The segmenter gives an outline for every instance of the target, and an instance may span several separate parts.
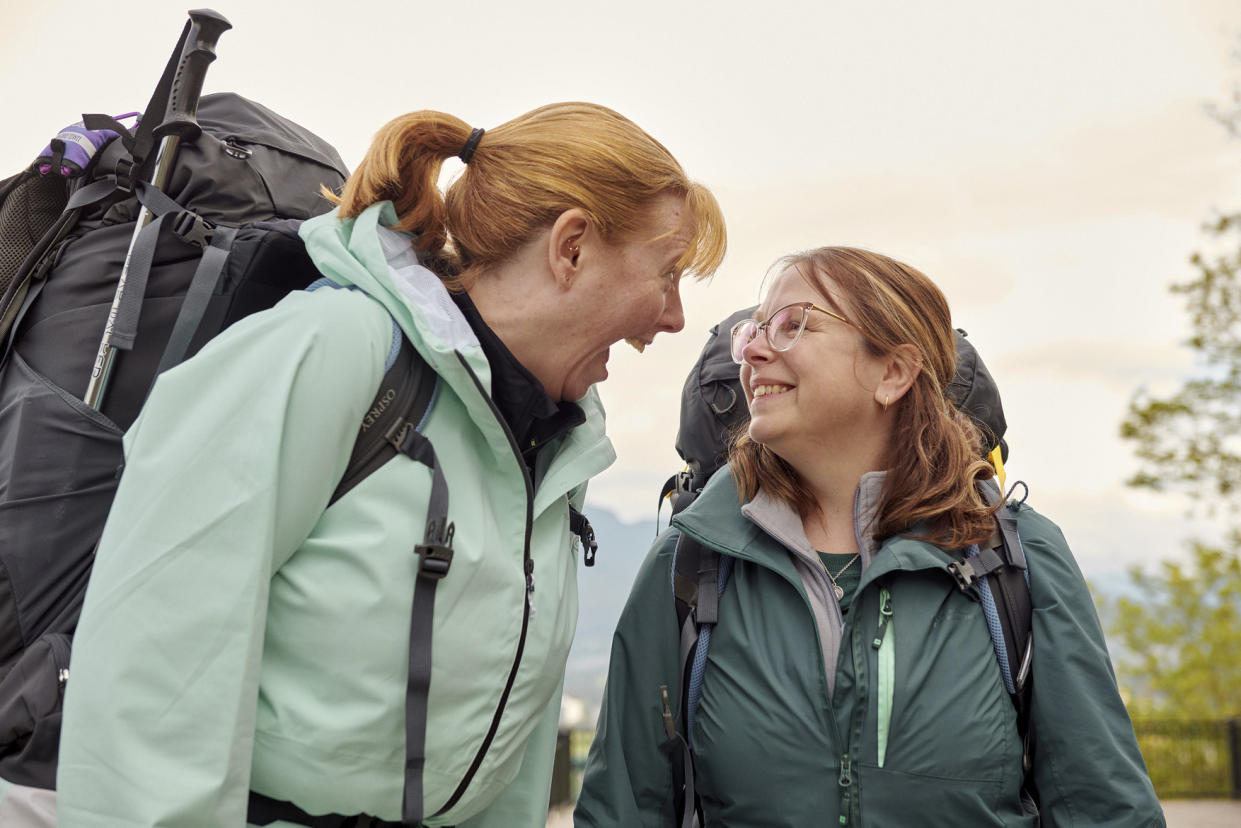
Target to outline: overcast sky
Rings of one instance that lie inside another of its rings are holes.
[[[1046,0],[1038,4],[948,0],[937,2],[662,2],[592,3],[222,2],[217,7],[236,27],[222,38],[205,90],[240,92],[319,132],[355,165],[378,126],[404,111],[434,107],[486,128],[550,101],[584,99],[610,106],[631,117],[669,147],[693,177],[715,190],[729,220],[730,254],[714,281],[685,288],[686,331],[660,340],[643,355],[615,348],[603,392],[620,461],[592,485],[589,500],[631,520],[653,517],[659,484],[681,464],[673,449],[681,385],[712,323],[754,300],[765,268],[783,253],[829,243],[863,246],[908,261],[938,282],[1001,386],[1009,425],[1010,477],[1028,481],[1032,503],[1060,524],[1087,572],[1110,573],[1123,564],[1176,555],[1186,531],[1179,502],[1128,491],[1121,481],[1135,468],[1131,449],[1116,437],[1128,398],[1141,383],[1166,392],[1193,368],[1185,348],[1186,315],[1166,286],[1191,275],[1187,258],[1203,241],[1199,227],[1217,209],[1241,209],[1241,147],[1203,114],[1204,103],[1225,98],[1241,73],[1233,54],[1241,31],[1241,6],[1234,0]],[[0,159],[9,172],[27,164],[58,128],[88,111],[119,113],[143,108],[185,18],[168,0],[128,0],[123,4],[5,0],[0,37],[0,98],[7,107]]]

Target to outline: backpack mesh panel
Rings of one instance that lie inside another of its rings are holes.
[[[0,205],[0,296],[6,295],[17,272],[29,252],[55,221],[63,209],[67,198],[67,180],[59,176],[33,175],[18,183]]]

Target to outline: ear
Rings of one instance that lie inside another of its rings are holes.
[[[874,400],[885,409],[892,403],[896,402],[906,394],[922,370],[922,355],[914,345],[903,344],[898,346],[884,358],[884,371],[881,380],[874,393]]]
[[[589,234],[592,224],[587,214],[579,208],[572,208],[560,214],[553,223],[548,239],[547,255],[552,274],[558,285],[565,289],[571,286],[582,268],[582,243]]]

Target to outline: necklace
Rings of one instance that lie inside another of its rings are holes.
[[[830,580],[837,602],[844,598],[844,591],[836,582],[839,577],[860,557],[860,553],[855,553],[851,559],[834,575],[825,566],[824,568]]]

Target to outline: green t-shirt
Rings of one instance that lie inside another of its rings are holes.
[[[840,554],[817,552],[830,577],[834,579],[836,585],[844,592],[839,602],[842,612],[847,612],[857,587],[860,581],[862,565],[860,557],[853,553],[846,553]]]

